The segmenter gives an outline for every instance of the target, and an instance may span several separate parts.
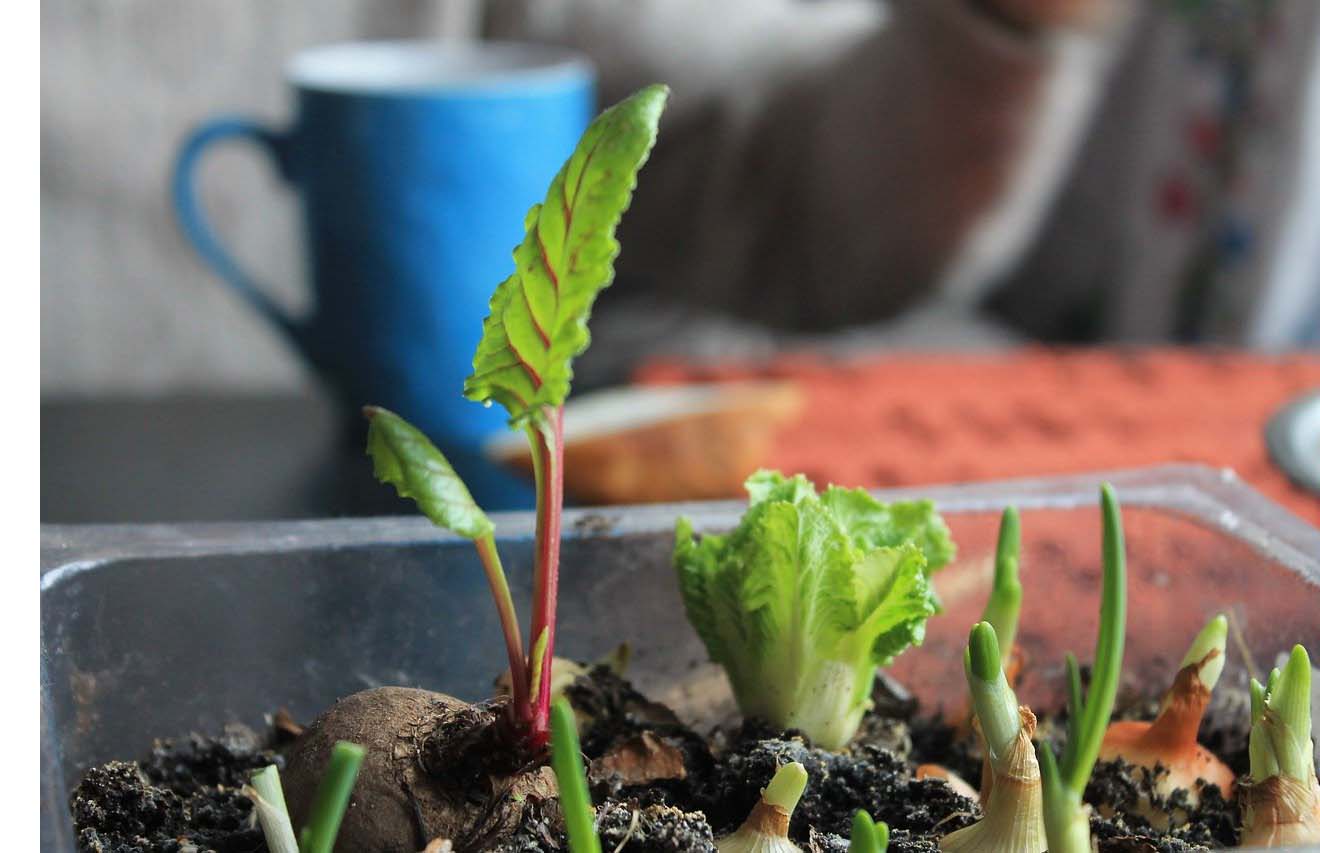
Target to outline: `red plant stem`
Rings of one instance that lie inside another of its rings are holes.
[[[533,702],[530,738],[533,749],[543,748],[549,740],[550,692],[554,646],[563,497],[563,415],[562,406],[546,412],[548,427],[534,427],[530,430],[533,440],[538,505],[532,624],[529,641],[534,647],[543,631],[546,638],[540,669],[539,691]],[[537,663],[529,661],[530,670],[536,671]]]
[[[514,720],[525,726],[530,725],[532,715],[528,689],[527,661],[523,652],[519,625],[505,574],[491,534],[473,541],[482,562],[497,608],[508,656],[513,697],[512,712]]]

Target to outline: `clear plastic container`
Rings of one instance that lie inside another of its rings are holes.
[[[280,706],[307,720],[343,694],[382,684],[418,685],[471,699],[485,697],[504,662],[494,610],[472,547],[415,517],[361,520],[190,525],[43,526],[41,580],[42,850],[74,850],[66,802],[83,769],[94,763],[143,755],[154,737],[217,731],[234,720],[258,727]],[[939,503],[959,545],[959,559],[937,577],[947,612],[931,621],[925,645],[902,655],[892,672],[926,702],[950,707],[962,701],[961,647],[988,589],[998,513],[1009,502],[1022,510],[1024,603],[1020,641],[1030,664],[1021,681],[1022,700],[1040,707],[1058,700],[1064,651],[1088,660],[1094,643],[1098,605],[1100,534],[1097,487],[1102,478],[1113,483],[1124,506],[1129,555],[1129,608],[1125,682],[1153,693],[1167,683],[1188,640],[1212,612],[1227,611],[1235,625],[1225,678],[1245,681],[1249,665],[1266,672],[1280,653],[1299,641],[1320,660],[1320,534],[1225,472],[1188,465],[1127,472],[879,492],[881,499],[929,495]],[[720,502],[569,511],[565,521],[558,653],[589,660],[625,640],[635,649],[630,674],[642,689],[693,717],[711,719],[729,707],[727,689],[685,620],[669,563],[674,519],[686,514],[704,531],[735,525],[744,504]],[[527,614],[533,520],[527,513],[496,516],[502,554],[521,612]]]

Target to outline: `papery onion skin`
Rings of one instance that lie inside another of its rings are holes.
[[[1023,706],[1018,709],[1023,723],[1019,732],[992,770],[994,781],[992,788],[983,798],[983,819],[971,826],[956,831],[940,839],[939,846],[943,853],[1045,853],[1047,845],[1044,828],[1040,770],[1031,740],[1036,728],[1036,719],[1029,709]]]
[[[1241,843],[1242,847],[1272,847],[1320,844],[1320,784],[1313,772],[1308,783],[1285,776],[1274,776],[1258,784],[1243,784],[1239,793],[1242,805],[1244,823]]]

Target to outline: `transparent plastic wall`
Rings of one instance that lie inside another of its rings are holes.
[[[312,718],[340,695],[383,684],[422,686],[470,699],[485,697],[503,664],[498,628],[482,572],[470,545],[412,518],[286,523],[44,528],[42,562],[42,750],[43,850],[72,850],[66,795],[89,764],[145,754],[155,737],[218,731],[229,721],[259,727],[281,705],[301,719]],[[929,707],[962,707],[961,649],[988,590],[999,510],[1010,502],[1022,509],[1024,605],[1019,640],[1027,662],[1020,685],[1023,700],[1041,709],[1059,701],[1064,651],[1088,661],[1096,632],[1100,570],[1099,481],[1112,481],[1123,504],[1129,556],[1129,610],[1124,685],[1151,695],[1167,684],[1188,640],[1212,613],[1227,612],[1233,623],[1226,683],[1241,683],[1298,641],[1320,660],[1320,533],[1221,471],[1181,466],[1128,472],[879,493],[882,498],[920,495],[936,498],[959,544],[959,559],[937,576],[946,611],[931,621],[924,646],[904,654],[891,671]],[[675,517],[686,514],[704,531],[724,530],[736,523],[744,505],[723,502],[571,511],[565,522],[558,653],[592,659],[626,640],[634,650],[630,674],[639,687],[693,718],[710,721],[731,710],[727,689],[684,618],[669,561]],[[521,613],[527,614],[533,520],[521,514],[496,517],[500,546]]]

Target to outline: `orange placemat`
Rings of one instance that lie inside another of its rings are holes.
[[[874,487],[961,482],[1185,462],[1233,468],[1244,480],[1311,523],[1320,526],[1320,499],[1293,485],[1268,458],[1263,427],[1274,412],[1291,397],[1320,386],[1320,355],[1267,356],[1230,352],[1181,350],[1065,350],[1027,348],[1000,354],[897,354],[840,360],[812,354],[783,356],[769,362],[704,364],[672,359],[651,361],[638,370],[637,381],[650,384],[784,377],[798,381],[808,398],[802,416],[781,431],[766,465],[807,475],[819,483]]]

